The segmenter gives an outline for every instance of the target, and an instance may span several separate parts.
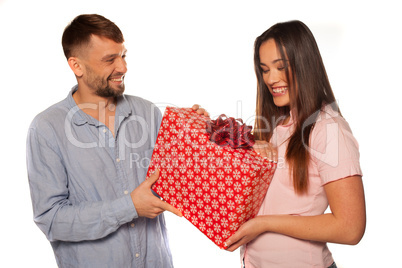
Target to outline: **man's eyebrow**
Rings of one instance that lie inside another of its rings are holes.
[[[104,58],[103,56],[101,60],[103,61],[112,59],[119,56],[120,54],[121,53],[117,53],[113,54],[105,55]],[[127,50],[126,50],[121,54],[124,55],[127,53]]]

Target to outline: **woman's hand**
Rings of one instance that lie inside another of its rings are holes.
[[[194,104],[192,107],[192,109],[198,113],[198,114],[203,115],[209,117],[209,113],[205,110],[207,109],[201,108],[201,106],[197,104]]]
[[[258,216],[246,222],[238,229],[236,233],[229,238],[225,243],[227,247],[226,250],[231,251],[231,252],[235,250],[241,246],[248,243],[253,240],[262,233],[265,232],[264,225],[265,227],[264,220],[264,216]]]
[[[260,140],[256,140],[254,145],[253,148],[255,151],[263,157],[269,160],[277,163],[278,161],[278,157],[277,148],[272,145],[272,144],[265,141]]]

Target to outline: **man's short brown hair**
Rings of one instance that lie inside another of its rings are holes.
[[[113,22],[106,18],[100,15],[96,14],[84,14],[76,17],[65,29],[62,38],[62,44],[64,53],[67,59],[73,56],[77,56],[78,50],[82,47],[89,44],[91,35],[95,35],[113,40],[117,43],[123,43],[124,39],[123,35],[120,29]]]

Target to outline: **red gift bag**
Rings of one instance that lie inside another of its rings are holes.
[[[235,149],[229,146],[221,146],[209,140],[212,136],[207,132],[209,118],[198,114],[190,108],[179,108],[167,107],[163,117],[147,175],[148,178],[156,169],[160,169],[160,177],[151,188],[167,202],[181,211],[186,218],[218,246],[224,249],[224,243],[242,224],[256,215],[264,198],[277,165],[261,157],[252,149],[239,148]]]

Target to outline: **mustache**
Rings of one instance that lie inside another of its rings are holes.
[[[108,79],[118,78],[122,77],[123,79],[125,77],[125,73],[117,73],[109,75],[107,79],[110,80]]]

